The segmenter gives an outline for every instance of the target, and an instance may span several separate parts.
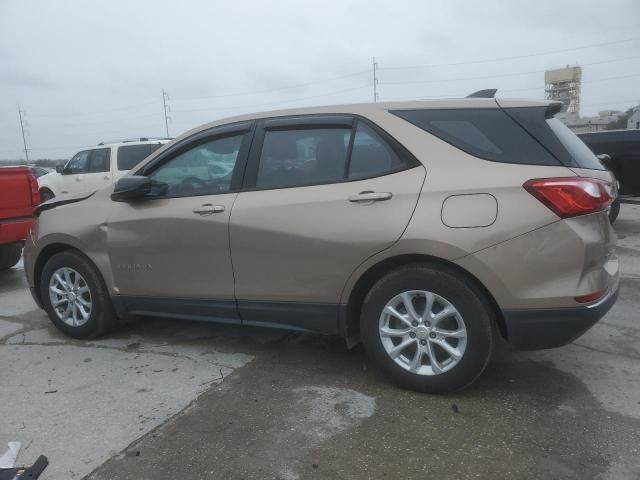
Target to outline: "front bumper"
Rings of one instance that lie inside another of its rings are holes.
[[[507,330],[507,342],[512,349],[522,351],[554,348],[568,344],[583,334],[607,313],[617,300],[620,286],[617,282],[602,299],[592,305],[567,308],[545,309],[504,310],[503,314]]]

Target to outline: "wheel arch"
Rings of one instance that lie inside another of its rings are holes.
[[[341,315],[342,330],[348,340],[358,335],[360,326],[360,313],[365,297],[378,280],[395,269],[410,265],[425,264],[446,270],[453,271],[465,278],[479,289],[485,296],[495,314],[498,331],[503,338],[507,340],[507,333],[506,324],[501,310],[491,292],[484,286],[481,281],[467,270],[452,262],[438,257],[422,254],[400,254],[380,261],[370,267],[358,278],[350,292],[346,306]]]
[[[34,294],[36,295],[38,303],[42,306],[42,299],[40,295],[41,285],[41,277],[45,265],[50,258],[59,253],[65,251],[72,251],[80,256],[93,266],[98,273],[100,270],[93,260],[78,248],[68,243],[56,242],[48,245],[40,251],[34,263],[33,277],[34,287]],[[105,281],[100,273],[103,282]]]

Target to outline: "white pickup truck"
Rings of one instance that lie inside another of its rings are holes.
[[[110,143],[101,143],[96,146],[87,148],[77,153],[62,167],[56,168],[56,172],[49,173],[38,178],[38,182],[41,200],[43,202],[62,194],[88,192],[98,190],[114,183],[150,154],[171,140],[166,138],[141,138],[134,140],[127,140]]]

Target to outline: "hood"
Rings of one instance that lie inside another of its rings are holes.
[[[34,213],[37,217],[41,212],[48,210],[64,205],[79,202],[88,198],[92,196],[96,192],[85,192],[81,193],[75,193],[65,194],[55,197],[52,199],[39,205],[34,211]]]

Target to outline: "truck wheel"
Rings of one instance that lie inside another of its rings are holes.
[[[609,219],[611,224],[613,225],[617,218],[619,214],[621,206],[620,200],[616,199],[612,204],[610,208],[609,215]]]
[[[99,272],[84,256],[72,251],[64,251],[51,257],[45,265],[40,280],[40,293],[43,306],[54,325],[65,334],[71,337],[84,339],[97,337],[105,333],[117,324],[116,316],[109,295]]]
[[[361,316],[361,336],[366,350],[372,361],[400,386],[427,393],[446,393],[462,389],[476,380],[485,368],[492,353],[494,314],[483,294],[478,288],[454,270],[424,264],[402,267],[386,275],[375,284],[365,299]]]
[[[11,268],[16,265],[19,261],[22,255],[22,251],[23,245],[20,243],[15,243],[13,244],[0,246],[0,270],[5,270]]]
[[[41,203],[43,203],[55,197],[55,196],[52,191],[46,188],[42,188],[40,191],[40,197]]]

